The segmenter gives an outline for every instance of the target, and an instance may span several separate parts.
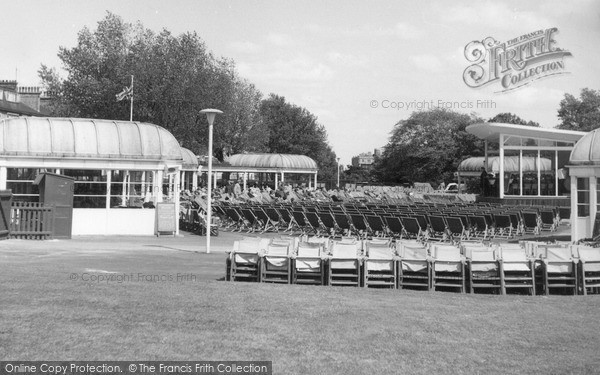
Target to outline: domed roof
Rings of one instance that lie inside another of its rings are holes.
[[[600,129],[597,129],[583,136],[575,145],[571,153],[569,163],[573,165],[596,165],[600,164]]]
[[[234,167],[263,168],[274,168],[288,170],[318,170],[318,166],[316,162],[308,156],[292,154],[236,154],[231,156],[228,161]]]
[[[159,126],[147,123],[122,121],[68,118],[19,117],[0,120],[0,155],[9,156],[33,156],[51,158],[129,159],[162,160],[182,160],[181,148],[178,142],[170,132]]]
[[[199,167],[199,162],[197,157],[191,150],[182,147],[181,150],[182,155],[183,159],[182,168],[184,169],[190,170],[195,170]]]

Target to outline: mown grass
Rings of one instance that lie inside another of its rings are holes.
[[[598,322],[600,299],[596,296],[553,296],[549,297],[466,295],[452,293],[237,283],[223,282],[225,255],[163,250],[108,252],[79,251],[59,253],[41,250],[16,252],[0,249],[0,359],[18,360],[271,360],[276,374],[307,374],[450,373],[454,374],[493,373],[600,373],[600,329]],[[71,274],[107,275],[101,271],[150,275],[196,275],[191,281],[154,281],[96,282],[69,279]]]

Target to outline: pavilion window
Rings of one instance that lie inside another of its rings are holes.
[[[75,178],[74,187],[73,208],[106,208],[107,172],[103,170],[85,170],[65,169],[61,171],[63,175],[69,176]]]
[[[153,171],[145,171],[111,170],[110,198],[110,207],[119,208],[142,208],[144,202],[152,200],[153,188]]]
[[[578,217],[588,217],[590,214],[590,209],[589,205],[590,201],[589,180],[588,178],[577,178],[577,209]]]

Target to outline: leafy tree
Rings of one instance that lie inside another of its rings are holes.
[[[562,122],[556,127],[562,129],[582,131],[588,132],[600,127],[600,91],[586,88],[581,90],[579,99],[570,94],[565,94],[564,100],[561,100],[558,115]]]
[[[501,113],[488,120],[488,122],[492,122],[512,124],[532,126],[535,127],[540,127],[539,123],[531,121],[526,121],[514,114],[510,113]]]
[[[268,130],[269,136],[267,144],[269,152],[299,154],[308,156],[316,160],[319,166],[319,178],[324,180],[336,177],[337,162],[335,154],[328,143],[326,130],[317,120],[315,116],[305,109],[286,102],[284,97],[272,94],[261,102],[260,112],[264,123]]]
[[[469,155],[474,156],[483,155],[483,141],[465,131],[467,125],[483,121],[473,115],[462,114],[446,109],[436,108],[428,111],[413,112],[410,117],[397,123],[394,128],[388,143],[381,157],[375,161],[374,174],[380,182],[396,183],[411,182],[427,182],[436,183],[442,181],[450,181],[459,163],[463,157]]]
[[[58,54],[68,75],[62,81],[53,69],[42,65],[39,74],[46,87],[56,93],[51,107],[52,115],[129,120],[129,100],[116,102],[115,95],[129,85],[134,75],[134,120],[154,123],[162,126],[172,132],[182,145],[196,152],[206,152],[208,132],[205,116],[198,112],[204,108],[220,108],[225,114],[217,118],[214,130],[214,149],[217,156],[227,152],[262,151],[266,149],[267,134],[261,120],[259,111],[262,95],[253,85],[238,76],[233,61],[225,59],[216,59],[207,49],[204,43],[196,33],[186,33],[176,36],[165,30],[157,34],[145,28],[139,23],[134,25],[125,22],[118,16],[109,12],[104,19],[99,22],[96,31],[85,28],[79,32],[77,45],[72,48],[61,47]]]

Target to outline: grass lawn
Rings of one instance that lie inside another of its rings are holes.
[[[470,295],[436,292],[373,290],[349,288],[233,283],[223,281],[225,253],[207,254],[164,249],[150,249],[146,251],[13,251],[2,248],[0,254],[0,360],[271,360],[275,374],[391,374],[438,373],[449,374],[528,373],[535,374],[600,373],[600,298],[596,296],[555,296],[547,297]],[[124,277],[120,280],[96,282],[91,277],[108,277],[107,271]],[[163,277],[162,281],[146,281],[147,277]]]

